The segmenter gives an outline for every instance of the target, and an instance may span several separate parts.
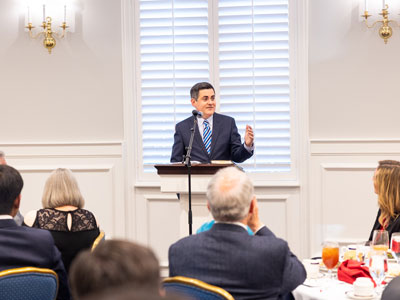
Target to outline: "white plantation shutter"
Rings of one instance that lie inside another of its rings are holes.
[[[211,81],[219,94],[220,112],[234,117],[243,139],[246,124],[253,125],[256,137],[256,154],[242,165],[247,171],[258,172],[289,172],[291,167],[289,60],[288,0],[159,0],[139,0],[140,8],[140,51],[143,158],[144,171],[154,171],[153,165],[157,163],[169,163],[175,124],[189,116],[192,110],[189,91],[194,84],[201,81]],[[216,1],[218,5],[218,12],[208,13],[215,7],[211,4]],[[215,48],[209,51],[209,46],[215,38]],[[215,74],[210,74],[210,65],[216,69]],[[214,20],[209,20],[208,15],[214,16]]]
[[[288,18],[288,0],[255,0],[251,1],[219,0],[219,19],[219,74],[220,106],[221,112],[235,118],[240,132],[243,138],[246,124],[251,125],[255,131],[256,147],[255,155],[243,164],[246,170],[261,172],[269,172],[273,171],[288,172],[291,168],[290,129],[289,47]]]
[[[154,171],[153,165],[157,163],[168,163],[170,160],[175,124],[189,116],[192,110],[189,91],[194,84],[200,81],[209,81],[208,17],[208,0],[162,0],[158,1],[148,0],[140,0],[140,39],[141,83],[143,162],[144,171]]]

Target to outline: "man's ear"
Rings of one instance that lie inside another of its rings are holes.
[[[209,202],[207,200],[207,207],[209,211],[211,211],[210,208]]]
[[[195,106],[196,101],[197,102],[195,98],[191,98],[191,102],[192,106]]]
[[[21,194],[19,194],[15,200],[13,204],[13,209],[19,210],[21,197]]]

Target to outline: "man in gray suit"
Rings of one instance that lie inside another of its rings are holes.
[[[220,170],[210,181],[207,191],[207,204],[216,222],[210,230],[181,239],[169,248],[169,266],[170,276],[185,276],[199,279],[207,283],[221,287],[231,293],[235,299],[280,299],[286,296],[306,279],[306,273],[302,264],[290,250],[286,242],[276,237],[259,219],[257,202],[252,182],[246,174],[234,167],[230,167]],[[256,233],[252,237],[247,233],[246,224]]]

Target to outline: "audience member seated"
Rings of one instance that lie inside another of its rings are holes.
[[[66,300],[70,299],[70,294],[68,284],[67,275],[62,262],[60,253],[55,245],[51,234],[47,231],[18,226],[13,219],[19,208],[21,199],[21,192],[23,185],[23,181],[21,176],[18,171],[11,167],[6,165],[0,165],[0,271],[13,268],[32,266],[32,267],[47,268],[54,270],[57,273],[59,281],[59,287],[57,299],[62,300]]]
[[[71,266],[70,277],[71,290],[75,300],[80,300],[95,293],[102,293],[111,288],[116,288],[128,285],[137,291],[144,291],[150,293],[161,293],[160,287],[161,285],[158,260],[152,250],[146,247],[128,241],[120,240],[106,240],[98,245],[93,251],[86,250],[79,254],[73,262]]]
[[[203,223],[198,229],[197,228],[196,234],[209,230],[210,230],[215,223],[215,220],[211,220],[211,221]],[[249,235],[254,235],[253,231],[249,228],[251,227],[246,226],[246,229]]]
[[[14,219],[17,224],[17,225],[21,226],[23,222],[23,217],[19,210],[14,218]],[[2,151],[0,151],[0,165],[5,165],[7,164],[5,156],[5,153]]]
[[[169,276],[182,276],[196,278],[210,284],[218,286],[228,291],[236,299],[279,299],[286,296],[306,279],[306,273],[302,264],[290,250],[286,242],[276,237],[259,219],[257,202],[252,182],[246,174],[234,167],[228,167],[217,172],[210,181],[207,190],[207,205],[216,222],[210,230],[181,239],[169,248]],[[256,234],[252,236],[247,233],[246,224]]]
[[[84,297],[78,300],[183,300],[187,299],[180,296],[175,296],[170,295],[166,296],[162,296],[158,293],[156,293],[149,291],[138,291],[137,288],[133,288],[128,285],[126,285],[119,287],[110,289],[105,292],[104,291],[99,293],[91,294],[90,296]]]
[[[391,280],[388,284],[383,291],[382,295],[381,300],[399,300],[400,298],[400,276]]]
[[[386,160],[384,161],[380,161],[373,178],[374,188],[375,193],[378,195],[378,204],[379,208],[377,216],[369,237],[369,241],[372,241],[374,230],[383,229],[388,230],[390,240],[392,232],[400,232],[400,217],[399,219],[400,211],[400,162],[391,160]]]
[[[100,232],[95,216],[87,210],[83,209],[84,201],[75,178],[69,169],[63,169],[59,168],[52,172],[45,185],[42,200],[43,209],[27,213],[24,220],[25,225],[31,227],[49,230],[53,237],[56,245],[61,253],[65,268],[68,274],[71,263],[80,250],[91,248],[94,241]]]
[[[3,151],[0,151],[0,165],[6,165],[7,163],[5,157],[5,155]]]

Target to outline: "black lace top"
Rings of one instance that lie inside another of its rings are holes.
[[[78,209],[71,211],[62,211],[50,208],[42,209],[37,211],[36,218],[32,227],[34,227],[54,231],[68,231],[75,232],[79,231],[92,230],[97,228],[97,224],[94,215],[90,212],[84,209]]]
[[[69,272],[69,268],[72,261],[79,252],[85,249],[90,249],[94,241],[100,233],[95,217],[92,213],[84,209],[78,209],[71,211],[62,211],[50,208],[38,210],[32,227],[49,230],[53,237],[55,244],[61,253],[63,262],[67,273]]]

